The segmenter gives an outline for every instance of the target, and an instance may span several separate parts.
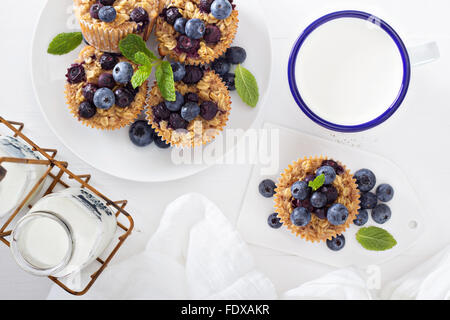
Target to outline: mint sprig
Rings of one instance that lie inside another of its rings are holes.
[[[325,182],[325,175],[323,174],[321,174],[314,179],[314,180],[309,182],[308,185],[310,187],[315,191],[322,187]]]
[[[78,47],[81,43],[83,39],[82,32],[73,32],[71,33],[61,33],[54,37],[48,46],[47,53],[55,55],[63,55],[68,53],[72,51]]]
[[[251,72],[240,65],[238,65],[235,71],[235,83],[237,91],[239,95],[246,104],[252,107],[256,107],[259,100],[259,90],[257,82],[255,78]]]
[[[373,251],[384,251],[393,248],[397,243],[393,236],[387,231],[381,228],[372,226],[370,227],[366,227],[362,228],[357,232],[356,237],[357,240],[365,249]]]
[[[155,75],[157,82],[159,88],[164,99],[168,101],[175,101],[176,99],[174,80],[173,71],[171,65],[168,61],[163,61],[157,65]]]

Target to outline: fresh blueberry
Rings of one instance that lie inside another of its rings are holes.
[[[283,224],[280,220],[280,218],[278,218],[278,214],[276,213],[272,213],[268,218],[268,223],[270,227],[275,229],[279,229]]]
[[[334,204],[328,209],[327,214],[327,219],[330,223],[331,224],[337,226],[337,225],[341,225],[345,223],[347,219],[349,214],[348,210],[344,205],[337,203],[338,204]]]
[[[290,219],[292,223],[296,226],[301,227],[306,226],[311,220],[311,213],[306,209],[302,207],[299,207],[294,209],[290,216]]]
[[[371,214],[372,218],[375,222],[379,224],[383,224],[387,222],[391,217],[391,209],[385,204],[379,204],[373,209]]]
[[[107,53],[102,53],[104,54],[100,57],[99,62],[103,70],[112,70],[117,63],[118,63],[118,59],[116,55],[115,54]]]
[[[231,73],[227,73],[222,76],[222,79],[227,87],[229,91],[233,91],[236,90],[235,83],[235,74]]]
[[[197,40],[202,38],[205,32],[206,27],[203,21],[199,19],[191,19],[186,22],[185,28],[185,32],[188,37],[192,39],[196,39]]]
[[[203,77],[204,73],[202,69],[200,67],[196,66],[188,65],[190,66],[185,66],[186,73],[183,79],[183,82],[186,84],[197,84]]]
[[[187,19],[182,17],[180,18],[179,18],[175,21],[174,26],[175,31],[179,32],[181,34],[185,34],[185,30],[187,21]]]
[[[79,64],[72,64],[68,69],[66,75],[67,81],[71,84],[75,84],[80,83],[86,80],[86,76],[85,71],[83,65]]]
[[[200,11],[207,13],[210,13],[211,11],[211,5],[214,0],[200,0],[200,4],[199,5]]]
[[[173,112],[177,112],[181,110],[181,108],[184,104],[184,99],[183,95],[179,92],[177,90],[176,95],[176,100],[174,101],[165,101],[165,106],[166,104],[167,109]]]
[[[216,73],[220,75],[224,75],[230,71],[231,65],[224,59],[216,59],[212,64],[212,68]]]
[[[316,191],[311,196],[310,201],[312,206],[316,208],[323,208],[327,203],[327,197],[324,193]]]
[[[323,220],[326,219],[326,209],[324,208],[315,208],[314,207],[313,212],[318,218]]]
[[[177,82],[182,80],[186,74],[185,66],[182,64],[178,62],[174,62],[176,63],[172,63],[171,66],[173,73],[174,81]]]
[[[233,8],[232,7],[231,3],[227,0],[215,0],[211,5],[210,9],[213,16],[217,19],[222,20],[228,18],[231,14]]]
[[[108,23],[112,22],[116,19],[117,13],[113,6],[105,6],[99,9],[98,16],[101,21]]]
[[[274,196],[276,192],[275,193],[276,186],[275,182],[269,179],[264,179],[266,180],[261,181],[258,188],[260,193],[263,197],[270,198]]]
[[[110,6],[114,4],[115,0],[99,0],[98,2],[105,6]]]
[[[165,103],[163,102],[153,107],[152,108],[153,114],[157,121],[158,122],[162,120],[168,120],[170,116],[171,112],[167,108]]]
[[[170,7],[165,10],[165,18],[166,22],[172,25],[174,25],[175,21],[179,18],[182,17],[181,13],[180,13],[178,8],[174,7]]]
[[[185,94],[184,99],[186,103],[189,102],[193,102],[197,103],[199,102],[199,98],[197,94],[192,92],[189,92]]]
[[[327,199],[327,203],[330,204],[334,203],[337,199],[339,195],[337,189],[332,185],[325,185],[320,188],[320,192],[326,195]]]
[[[97,90],[98,90],[98,86],[92,83],[87,83],[82,89],[82,94],[86,100],[92,103],[93,101],[94,95]]]
[[[233,46],[235,47],[230,47],[226,52],[226,58],[229,63],[234,64],[239,64],[243,63],[246,59],[247,58],[247,54],[245,50],[241,47]]]
[[[99,11],[103,6],[103,5],[99,3],[95,3],[97,4],[92,5],[90,9],[90,14],[93,19],[99,19]]]
[[[200,113],[200,108],[198,104],[193,102],[187,102],[181,109],[181,116],[184,120],[189,121],[191,121],[195,119]]]
[[[205,120],[209,121],[213,119],[215,119],[214,118],[218,112],[218,108],[217,104],[211,101],[206,101],[201,104],[200,109],[201,109],[200,114]]]
[[[104,73],[100,75],[98,81],[98,87],[102,88],[106,88],[113,89],[115,86],[116,84],[113,75],[108,73]]]
[[[376,194],[378,199],[383,202],[388,202],[393,199],[394,194],[394,190],[391,185],[387,184],[381,184],[377,187],[376,192]]]
[[[115,97],[116,105],[123,108],[127,107],[133,102],[134,98],[134,96],[132,92],[125,88],[119,88],[114,91]]]
[[[324,174],[325,178],[325,180],[324,184],[332,184],[336,177],[336,173],[334,169],[330,166],[323,166],[316,170],[316,175],[318,176],[322,174]]]
[[[338,236],[334,237],[330,240],[327,239],[326,243],[327,243],[328,248],[333,251],[338,251],[342,249],[345,245],[345,237],[342,235],[336,235]]]
[[[92,118],[96,113],[96,107],[91,104],[90,102],[86,101],[85,101],[81,103],[78,110],[78,113],[81,118],[88,119]]]
[[[374,173],[371,170],[367,169],[359,169],[354,175],[358,188],[361,192],[367,192],[373,189],[376,184],[376,177]]]
[[[291,193],[293,197],[294,198],[300,200],[305,200],[310,194],[311,189],[309,188],[308,183],[307,183],[303,181],[296,181],[291,187]]]
[[[362,209],[374,209],[377,204],[377,196],[371,192],[366,192],[368,193],[362,193],[360,197],[360,205]]]
[[[219,28],[215,25],[208,25],[207,27],[206,25],[205,33],[203,37],[206,43],[211,44],[216,44],[221,40],[222,34]]]
[[[138,23],[143,23],[145,24],[149,22],[149,16],[147,12],[144,8],[140,7],[136,7],[131,13],[130,15],[130,19],[135,22]]]
[[[132,79],[134,71],[133,66],[128,62],[120,62],[114,67],[113,72],[113,74],[114,80],[118,83],[124,84],[128,83]]]
[[[353,221],[354,224],[358,226],[362,226],[366,224],[368,222],[369,214],[368,216],[368,211],[365,209],[360,209],[359,211],[358,209],[358,214],[354,220]]]
[[[95,92],[93,101],[94,101],[95,106],[98,108],[107,110],[111,108],[115,103],[115,96],[112,90],[108,88],[100,88]]]
[[[170,144],[169,144],[163,140],[162,139],[155,131],[153,137],[155,143],[158,148],[165,149],[170,148]]]
[[[131,125],[129,132],[129,137],[132,142],[137,146],[142,147],[149,145],[153,142],[153,132],[154,132],[152,128],[147,122],[147,121],[142,120],[138,120]]]

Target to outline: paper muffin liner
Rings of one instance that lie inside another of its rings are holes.
[[[294,182],[304,179],[309,174],[313,174],[321,165],[324,160],[328,160],[327,157],[321,156],[319,157],[312,157],[300,159],[288,166],[282,174],[277,184],[276,193],[274,197],[275,205],[275,210],[284,226],[294,234],[307,241],[314,242],[318,242],[330,240],[334,237],[343,233],[351,225],[358,214],[360,193],[358,192],[356,181],[345,165],[333,159],[335,161],[344,168],[344,173],[337,176],[332,185],[339,191],[339,196],[335,203],[340,203],[346,206],[349,212],[349,216],[343,225],[335,226],[329,223],[328,220],[319,218],[313,213],[310,223],[306,226],[302,227],[294,226],[289,217],[294,209],[292,202],[291,187]]]
[[[226,25],[226,33],[225,38],[218,43],[211,47],[207,44],[203,42],[202,47],[198,50],[206,50],[206,54],[197,58],[190,57],[185,53],[179,53],[175,51],[177,33],[172,25],[168,24],[162,17],[158,17],[156,22],[155,33],[157,39],[159,43],[158,48],[159,54],[162,56],[168,56],[172,59],[189,65],[197,65],[210,63],[222,56],[231,45],[236,35],[239,23],[238,12],[237,10],[233,10]],[[212,18],[212,14],[209,14],[208,18]],[[194,16],[197,18],[201,18],[201,16]],[[169,1],[166,6],[170,5]]]
[[[184,95],[188,92],[193,92],[197,94],[201,101],[213,101],[218,105],[219,111],[214,119],[208,121],[203,119],[200,115],[195,119],[189,123],[187,130],[174,130],[168,127],[168,121],[156,122],[153,113],[152,107],[164,101],[156,82],[154,84],[147,97],[146,104],[147,105],[146,118],[149,123],[156,132],[164,141],[172,146],[179,147],[194,147],[207,144],[215,139],[224,129],[228,121],[231,109],[231,100],[228,89],[219,76],[212,71],[206,71],[203,78],[197,85],[187,85],[181,82],[175,83],[176,90]],[[215,86],[211,89],[211,85]]]

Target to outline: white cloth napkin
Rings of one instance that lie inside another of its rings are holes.
[[[203,196],[196,194],[188,194],[177,199],[167,207],[158,230],[148,244],[144,252],[117,264],[111,264],[104,272],[90,291],[81,298],[88,299],[278,299],[273,283],[263,274],[255,269],[255,264],[246,244],[228,220],[215,205]],[[401,278],[385,286],[381,293],[382,299],[450,299],[450,294],[450,247]],[[280,299],[345,299],[356,300],[371,299],[375,297],[367,288],[365,276],[354,268],[344,268],[330,273],[316,280],[305,283],[281,295]],[[47,299],[65,299],[76,298],[67,294],[57,286],[53,286]]]

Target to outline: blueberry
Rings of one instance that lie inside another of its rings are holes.
[[[108,73],[104,73],[100,75],[98,81],[98,87],[102,88],[106,88],[113,89],[115,86],[116,84],[113,75]]]
[[[291,193],[293,198],[300,200],[304,200],[308,197],[309,197],[311,190],[306,182],[302,181],[296,181],[291,187]]]
[[[67,81],[71,84],[75,84],[80,83],[86,80],[86,76],[84,68],[81,64],[72,64],[68,69],[66,75]]]
[[[174,26],[175,31],[179,32],[181,34],[185,34],[185,30],[187,21],[187,19],[182,17],[180,18],[179,18],[175,21]]]
[[[328,248],[333,251],[338,251],[342,249],[345,245],[345,237],[342,235],[336,235],[338,236],[334,237],[330,240],[327,239],[326,243],[327,243]]]
[[[327,214],[327,219],[330,223],[331,224],[337,226],[337,225],[341,225],[345,223],[347,219],[349,214],[348,210],[344,205],[337,203],[338,204],[334,204],[328,209]]]
[[[200,47],[200,41],[195,39],[192,39],[184,35],[181,35],[177,40],[177,49],[178,49],[183,52],[187,53],[191,55],[196,55],[197,52]]]
[[[231,67],[231,65],[224,59],[216,59],[212,64],[212,68],[217,74],[222,75],[223,75],[229,72]]]
[[[315,208],[312,205],[309,199],[304,199],[306,200],[300,201],[300,207],[302,207],[306,209],[310,212],[313,212]]]
[[[205,120],[209,121],[213,119],[215,119],[214,118],[218,112],[218,108],[217,104],[211,101],[206,101],[201,104],[200,109],[201,109],[200,114]]]
[[[96,113],[96,107],[91,104],[90,102],[86,101],[85,101],[81,103],[78,110],[78,113],[81,118],[88,119],[92,118]]]
[[[149,22],[149,16],[147,12],[144,8],[140,7],[136,7],[131,13],[130,15],[130,19],[135,22],[138,23],[143,23],[145,24]]]
[[[198,40],[202,38],[205,32],[206,27],[203,21],[199,19],[191,19],[186,22],[185,29],[185,33],[189,38]]]
[[[142,120],[138,120],[132,124],[129,131],[129,137],[132,142],[137,146],[142,147],[149,145],[153,142],[153,134],[154,132],[152,128],[147,122],[147,121]]]
[[[181,110],[181,108],[184,104],[184,99],[183,95],[179,92],[177,90],[176,95],[176,100],[174,101],[165,101],[165,106],[166,104],[167,109],[173,112],[177,112]]]
[[[243,63],[246,59],[247,58],[247,54],[245,50],[241,47],[233,46],[235,47],[230,47],[226,52],[226,58],[229,63],[234,64],[239,64]]]
[[[327,197],[324,193],[316,191],[311,196],[310,201],[312,206],[316,208],[323,208],[327,203]]]
[[[276,192],[275,193],[276,186],[275,182],[269,179],[266,179],[260,182],[258,189],[260,193],[263,197],[270,198],[274,196]]]
[[[165,10],[165,18],[166,22],[172,25],[174,25],[175,21],[179,18],[182,17],[181,13],[180,13],[178,8],[174,7],[170,7]]]
[[[132,79],[134,71],[133,66],[128,62],[120,62],[114,67],[113,72],[113,74],[114,80],[118,83],[124,84],[128,83]]]
[[[302,180],[308,183],[312,181],[316,178],[316,175],[314,174],[310,174],[308,175]]]
[[[199,102],[199,98],[197,94],[192,92],[189,92],[185,94],[184,99],[186,103],[189,102],[193,102],[197,103]]]
[[[394,194],[394,190],[391,185],[387,184],[382,184],[378,186],[376,190],[376,194],[378,199],[383,202],[388,202],[393,199]]]
[[[118,59],[116,55],[114,54],[106,53],[102,53],[104,54],[100,57],[99,62],[103,70],[112,70],[117,63],[118,63]]]
[[[365,209],[360,209],[359,211],[358,209],[358,214],[354,220],[353,221],[354,224],[358,226],[362,226],[366,224],[368,221],[369,216],[368,215],[368,211]]]
[[[321,165],[322,166],[331,166],[335,171],[338,175],[343,174],[344,172],[344,168],[337,163],[336,161],[330,159],[328,160],[324,160]]]
[[[360,199],[360,205],[362,209],[374,209],[377,204],[377,199],[376,195],[371,192],[369,192],[361,194]]]
[[[98,88],[98,86],[92,83],[87,83],[82,89],[82,94],[86,100],[92,103],[93,101],[94,95],[95,93]]]
[[[214,0],[200,0],[200,4],[199,5],[200,11],[207,13],[210,13],[211,11],[211,5]]]
[[[133,102],[134,98],[134,96],[132,92],[125,88],[118,88],[118,89],[114,91],[115,97],[116,105],[123,108],[127,107]]]
[[[170,147],[170,144],[169,144],[162,140],[162,137],[161,137],[155,132],[153,136],[154,141],[157,147],[162,149],[166,149]]]
[[[235,74],[231,73],[227,73],[222,76],[222,79],[227,87],[229,91],[233,91],[236,90],[235,83]]]
[[[169,127],[175,130],[184,129],[182,130],[187,129],[189,123],[185,120],[183,119],[179,113],[171,113],[170,117],[169,118]]]
[[[100,9],[98,13],[99,18],[101,21],[109,23],[115,20],[117,15],[117,13],[113,6],[105,6],[101,8]]]
[[[313,212],[318,218],[323,220],[326,219],[326,209],[324,208],[315,208],[314,207]]]
[[[197,84],[203,77],[204,73],[202,69],[200,67],[196,66],[185,66],[186,73],[183,79],[183,82],[186,84]]]
[[[373,209],[371,214],[372,218],[375,222],[379,224],[383,224],[387,222],[391,217],[391,211],[389,207],[385,204],[379,204]]]
[[[219,28],[215,25],[209,25],[207,26],[206,27],[205,32],[203,37],[206,43],[211,44],[216,44],[221,40],[222,34]]]
[[[301,227],[306,226],[311,220],[311,213],[306,209],[302,207],[299,207],[294,209],[290,216],[290,219],[292,223],[296,226]]]
[[[272,213],[268,218],[268,223],[270,227],[275,229],[279,229],[283,224],[280,220],[280,218],[278,218],[278,214],[276,213]]]
[[[323,166],[316,170],[316,175],[318,176],[322,174],[324,174],[325,178],[325,180],[324,184],[332,184],[336,177],[336,173],[334,169],[330,166]]]
[[[373,189],[376,183],[376,177],[372,171],[368,169],[359,169],[354,175],[358,188],[361,192],[367,192]]]
[[[337,189],[332,185],[324,185],[319,189],[321,193],[325,194],[327,198],[327,203],[330,204],[334,203],[337,199],[339,195]]]
[[[189,121],[191,121],[195,119],[200,113],[200,108],[198,104],[193,102],[187,102],[181,109],[181,116],[184,120]]]
[[[180,81],[183,79],[186,74],[186,71],[184,65],[178,62],[174,62],[176,63],[172,63],[171,66],[173,73],[174,80],[175,82]]]
[[[162,120],[168,120],[170,116],[171,112],[167,108],[165,103],[163,102],[153,107],[152,108],[153,114],[157,121],[158,122]]]
[[[112,90],[108,88],[100,88],[95,92],[93,101],[94,101],[95,106],[98,108],[107,110],[111,108],[115,103],[115,96]]]
[[[99,11],[103,6],[102,4],[96,3],[97,4],[92,5],[90,9],[90,14],[93,19],[99,19]]]
[[[110,6],[114,4],[113,3],[116,1],[114,0],[99,0],[98,3],[99,1],[102,5],[106,6]]]
[[[227,0],[215,0],[211,5],[210,9],[213,16],[217,19],[222,20],[228,18],[231,14],[233,8],[232,7],[231,3]]]

